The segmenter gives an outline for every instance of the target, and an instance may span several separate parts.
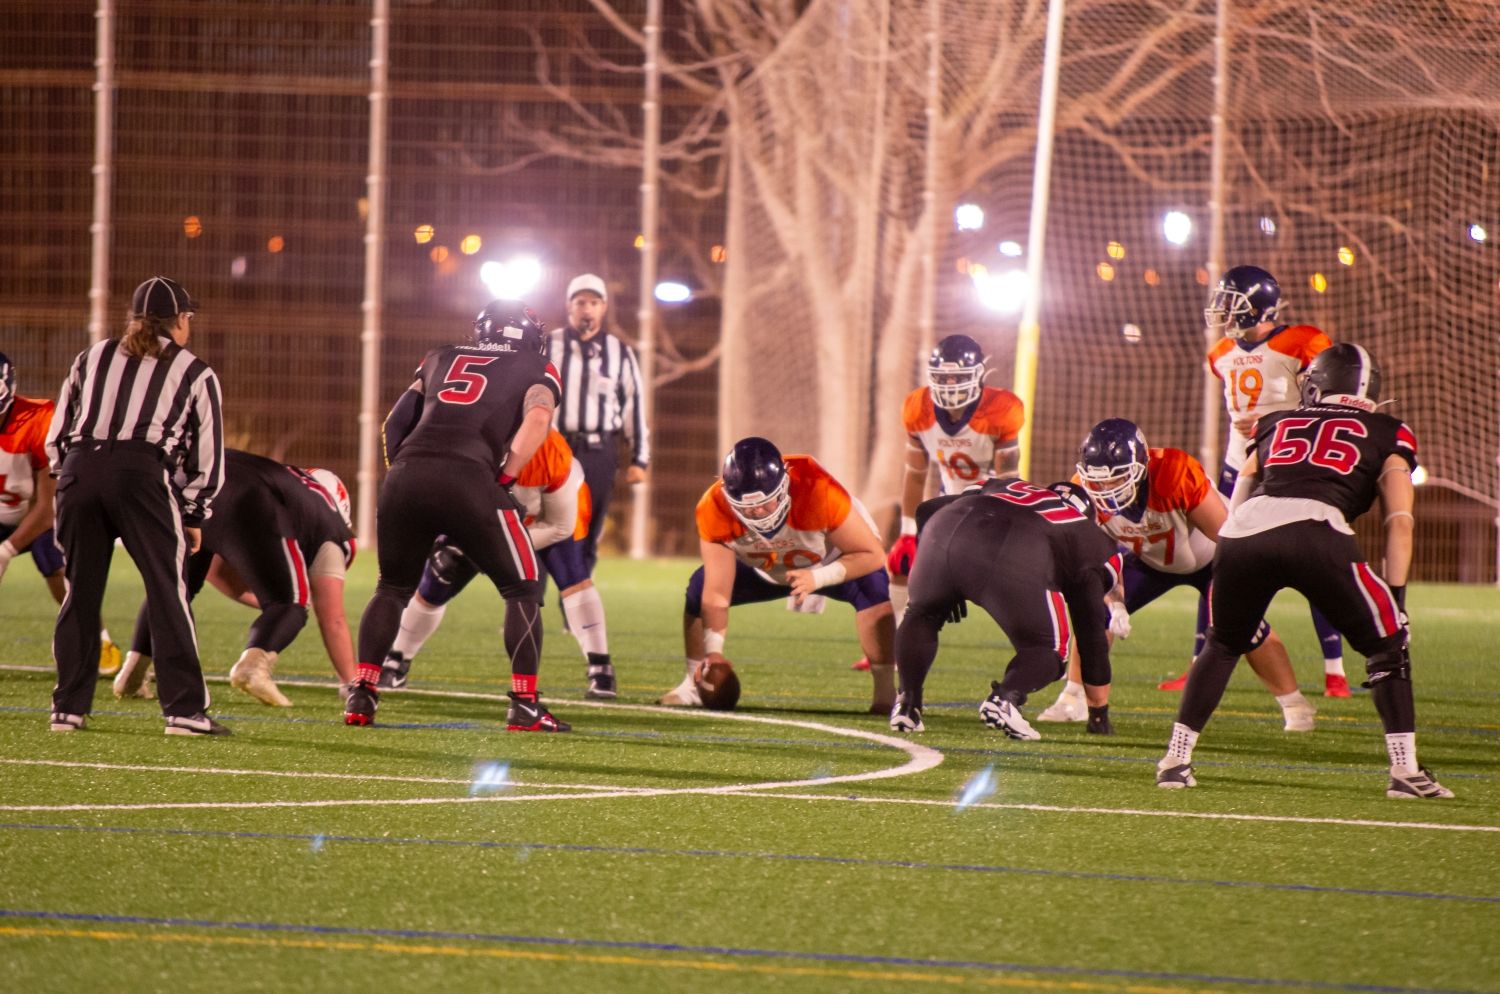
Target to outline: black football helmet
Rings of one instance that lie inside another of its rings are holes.
[[[1379,399],[1381,372],[1373,357],[1363,347],[1350,343],[1340,343],[1331,346],[1314,357],[1299,385],[1302,406],[1322,406],[1329,405],[1348,406],[1367,411],[1375,411]]]
[[[765,438],[753,436],[737,441],[725,458],[722,470],[723,490],[733,512],[746,527],[765,535],[774,534],[787,519],[790,510],[789,477],[781,454],[775,445]]]
[[[1204,313],[1207,326],[1211,332],[1238,339],[1249,329],[1263,322],[1275,320],[1280,303],[1280,289],[1276,279],[1268,272],[1256,266],[1236,266],[1225,273],[1212,293]]]
[[[15,397],[15,372],[13,364],[6,355],[0,352],[0,424],[3,424],[9,413]]]
[[[549,349],[545,323],[522,301],[497,299],[490,301],[476,317],[473,326],[474,342],[482,344],[510,344],[519,351],[534,351],[545,355]]]
[[[961,410],[981,397],[986,368],[982,349],[974,339],[964,335],[950,335],[939,341],[932,351],[928,361],[927,378],[933,401],[936,406],[949,411]]]
[[[1091,498],[1086,488],[1070,481],[1059,481],[1048,485],[1046,489],[1053,491],[1067,504],[1079,513],[1092,518]]]
[[[1149,450],[1142,432],[1134,423],[1124,419],[1113,418],[1102,421],[1091,430],[1081,445],[1076,471],[1095,508],[1102,514],[1114,515],[1133,505],[1143,493],[1140,484],[1147,478]]]

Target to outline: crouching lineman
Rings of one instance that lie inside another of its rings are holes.
[[[547,335],[541,321],[521,301],[493,300],[475,317],[472,342],[441,347],[429,352],[385,421],[384,434],[389,470],[380,488],[377,517],[379,580],[359,626],[358,680],[344,705],[347,725],[371,725],[378,706],[378,682],[383,664],[398,633],[402,612],[418,588],[429,552],[439,536],[446,536],[493,582],[505,601],[504,645],[512,667],[508,730],[563,732],[571,727],[555,718],[538,699],[537,681],[542,639],[540,612],[542,592],[535,552],[522,520],[522,509],[508,489],[548,435],[561,388],[557,371],[546,358]]]
[[[1144,436],[1133,422],[1118,418],[1101,421],[1089,432],[1080,448],[1077,475],[1092,502],[1098,524],[1127,550],[1123,568],[1123,603],[1111,607],[1111,637],[1128,638],[1131,615],[1175,587],[1185,585],[1196,589],[1205,605],[1211,582],[1214,545],[1227,512],[1221,499],[1211,487],[1199,461],[1176,448],[1148,448]],[[1255,631],[1246,659],[1282,709],[1285,731],[1302,732],[1314,729],[1316,710],[1299,691],[1285,645],[1263,620]],[[1085,695],[1075,663],[1070,665],[1069,681],[1055,703],[1038,716],[1041,721],[1079,721],[1085,718]],[[1107,687],[1103,698],[1091,701],[1096,704],[1107,703]]]
[[[184,577],[190,602],[208,581],[232,599],[260,609],[250,627],[245,649],[230,671],[230,685],[270,706],[293,706],[274,681],[274,671],[278,658],[307,623],[309,603],[317,618],[323,642],[342,689],[348,687],[356,677],[353,647],[344,607],[345,574],[355,555],[348,492],[335,473],[322,469],[305,470],[240,450],[226,450],[224,484],[215,501],[215,514],[203,525],[200,549],[189,558]],[[137,621],[132,646],[112,686],[116,697],[152,696],[144,685],[152,651],[148,606],[143,602]]]
[[[513,485],[512,493],[524,508],[526,528],[543,567],[556,583],[572,631],[586,657],[587,698],[612,700],[617,694],[614,669],[610,661],[603,603],[584,563],[583,546],[591,518],[590,496],[581,464],[575,459],[562,434],[553,428]],[[380,688],[404,688],[415,656],[438,628],[449,603],[479,572],[460,549],[443,538],[433,548],[416,592],[402,615],[400,631],[383,665]]]
[[[1221,698],[1239,655],[1244,651],[1274,594],[1287,585],[1299,591],[1333,622],[1366,661],[1367,683],[1384,728],[1390,767],[1387,796],[1408,799],[1453,797],[1417,760],[1409,640],[1404,608],[1412,545],[1414,492],[1409,472],[1416,466],[1416,439],[1399,419],[1375,412],[1380,383],[1379,369],[1364,348],[1343,342],[1318,353],[1309,366],[1298,409],[1265,413],[1257,424],[1249,456],[1239,476],[1215,556],[1208,636],[1204,649],[1191,668],[1165,758],[1158,763],[1158,787],[1195,787],[1192,759],[1195,743]],[[1384,578],[1376,574],[1362,556],[1349,523],[1370,507],[1379,496],[1385,525]]]
[[[29,552],[34,566],[44,579],[55,601],[61,606],[66,594],[63,554],[56,541],[54,531],[54,505],[55,483],[49,471],[45,444],[56,403],[19,396],[15,392],[15,367],[6,355],[0,353],[0,579],[16,556]],[[105,629],[101,630],[100,677],[115,675],[120,665],[120,652]]]
[[[721,476],[698,501],[696,515],[703,566],[694,572],[687,587],[684,621],[686,676],[660,703],[671,706],[703,706],[694,678],[704,665],[723,662],[730,606],[778,599],[789,595],[798,604],[816,592],[853,605],[861,647],[869,660],[874,687],[870,713],[888,714],[895,700],[892,646],[895,626],[883,564],[884,552],[864,508],[810,455],[782,455],[772,442],[752,435],[737,442],[725,458]]]
[[[1105,598],[1118,579],[1119,556],[1114,543],[1094,525],[1082,489],[1066,482],[1045,488],[1020,480],[994,480],[966,493],[935,498],[918,508],[919,542],[909,584],[909,602],[895,640],[901,690],[889,721],[893,731],[922,732],[922,690],[938,648],[938,635],[945,622],[964,616],[966,600],[984,607],[1016,649],[1001,680],[991,683],[991,694],[978,706],[982,722],[1014,739],[1035,740],[1041,737],[1020,712],[1029,695],[1062,677],[1075,631],[1084,681],[1091,688],[1107,688],[1111,679]],[[1090,720],[1108,722],[1107,705],[1090,709]]]

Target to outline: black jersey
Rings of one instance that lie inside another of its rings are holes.
[[[1381,413],[1330,404],[1269,413],[1260,417],[1251,449],[1257,456],[1260,480],[1252,496],[1313,499],[1339,509],[1349,523],[1366,511],[1378,495],[1378,482],[1387,457],[1397,454],[1415,469],[1417,445],[1413,431],[1401,420]]]
[[[485,464],[493,474],[498,474],[508,454],[512,438],[522,422],[524,397],[534,385],[544,384],[553,392],[554,402],[561,398],[560,378],[548,358],[538,352],[519,349],[508,342],[470,343],[440,347],[427,354],[417,372],[422,392],[421,413],[415,425],[399,445],[397,456],[417,455],[464,458]]]
[[[1114,540],[1095,524],[1092,518],[1082,513],[1051,490],[1023,480],[989,480],[981,488],[972,488],[960,494],[940,496],[925,502],[916,509],[919,534],[933,515],[950,505],[957,504],[966,509],[982,509],[991,526],[985,532],[997,536],[1019,530],[1032,532],[1043,537],[1052,554],[1052,563],[1031,564],[1052,570],[1051,578],[1041,578],[1052,588],[1072,587],[1095,574],[1103,583],[1103,591],[1112,587],[1119,571],[1118,548]],[[1014,569],[1024,565],[1016,563],[997,563],[997,568]]]
[[[332,496],[305,471],[255,454],[232,449],[225,452],[225,481],[215,503],[216,513],[205,524],[203,531],[203,549],[215,551],[231,533],[250,527],[263,528],[263,516],[247,510],[252,503],[263,504],[268,498],[273,502],[278,534],[265,537],[270,540],[294,539],[310,562],[324,543],[333,543],[344,551],[346,564],[354,557],[353,537]]]

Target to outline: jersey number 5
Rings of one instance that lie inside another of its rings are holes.
[[[495,361],[495,357],[461,355],[455,358],[444,378],[443,389],[436,395],[438,400],[448,403],[463,405],[471,405],[481,397],[488,384],[488,379],[476,372],[469,372],[471,367],[482,367]]]
[[[1288,417],[1278,421],[1262,466],[1289,465],[1305,462],[1331,469],[1343,475],[1349,474],[1359,462],[1360,450],[1348,439],[1367,437],[1368,431],[1363,422],[1350,418],[1337,418],[1322,420],[1304,417]]]

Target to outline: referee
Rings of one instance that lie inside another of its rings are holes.
[[[100,610],[116,538],[121,539],[145,581],[153,637],[158,690],[168,735],[229,735],[229,730],[206,715],[209,697],[200,666],[184,574],[185,558],[200,545],[200,528],[224,479],[220,386],[211,368],[187,349],[195,303],[177,282],[157,275],[136,287],[124,337],[100,342],[80,353],[63,385],[46,445],[52,475],[56,476],[56,530],[65,557],[68,592],[59,614],[52,648],[59,678],[53,693],[52,731],[70,732],[84,728],[98,677]]]
[[[582,467],[592,502],[592,516],[582,549],[587,574],[592,575],[618,466],[618,442],[622,435],[631,447],[631,461],[626,474],[628,484],[644,482],[649,464],[649,434],[640,400],[641,387],[639,365],[635,350],[617,337],[602,330],[609,301],[604,281],[594,273],[574,277],[567,289],[567,326],[552,332],[548,355],[562,380],[563,396],[554,420]]]

